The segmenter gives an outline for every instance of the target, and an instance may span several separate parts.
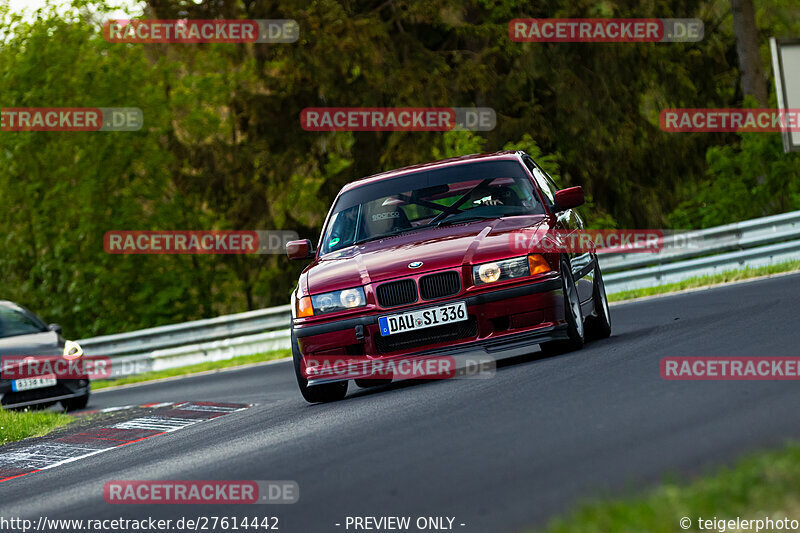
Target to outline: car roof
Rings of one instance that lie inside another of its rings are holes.
[[[520,152],[515,150],[507,150],[492,153],[474,154],[456,157],[420,164],[405,167],[384,172],[358,179],[345,185],[340,192],[340,194],[352,189],[365,185],[389,179],[422,170],[428,170],[447,167],[478,161],[505,160],[518,160]]]

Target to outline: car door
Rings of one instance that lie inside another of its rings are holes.
[[[555,204],[555,194],[558,189],[553,179],[532,160],[531,156],[525,155],[523,160],[543,194],[550,210],[556,217],[556,228],[571,233],[583,230],[585,226],[582,218],[575,209],[560,210]],[[590,252],[570,251],[566,255],[568,257],[581,301],[585,302],[591,298],[593,288],[592,275],[593,257]]]

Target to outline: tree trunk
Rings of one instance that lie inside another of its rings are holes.
[[[731,0],[731,5],[733,16],[733,27],[737,42],[737,50],[742,88],[744,95],[753,95],[759,106],[763,108],[767,107],[767,85],[761,61],[753,0]]]

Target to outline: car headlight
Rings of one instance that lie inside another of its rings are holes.
[[[485,263],[477,267],[477,277],[476,282],[485,283],[491,283],[499,280],[502,274],[500,265],[496,263]]]
[[[475,285],[480,285],[515,278],[528,276],[552,270],[546,260],[540,254],[532,254],[530,255],[500,261],[484,263],[479,265],[473,266],[473,280]]]
[[[311,300],[314,312],[322,314],[337,311],[364,306],[366,302],[364,291],[362,287],[347,289],[311,296]]]

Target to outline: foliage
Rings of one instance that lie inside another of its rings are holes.
[[[472,152],[524,148],[563,185],[583,185],[589,202],[584,212],[591,227],[699,226],[797,207],[797,158],[783,155],[776,135],[666,134],[658,126],[658,111],[670,107],[735,107],[741,105],[735,47],[727,2],[552,0],[543,4],[511,0],[330,0],[265,2],[152,0],[144,4],[148,18],[294,18],[301,26],[300,40],[292,44],[149,45],[107,43],[100,30],[112,6],[103,0],[75,0],[72,7],[46,7],[22,17],[0,4],[0,107],[140,107],[146,124],[139,132],[0,132],[0,270],[3,274],[3,298],[14,300],[61,324],[72,338],[117,332],[285,303],[302,266],[275,255],[109,255],[103,249],[103,234],[112,229],[290,229],[315,240],[332,198],[346,182],[387,169]],[[507,37],[508,21],[526,17],[699,17],[706,23],[705,40],[697,43],[515,43]],[[492,132],[305,132],[298,121],[303,108],[325,106],[493,107],[498,125]],[[798,33],[797,8],[790,0],[757,2],[763,61],[768,64],[767,35]]]
[[[795,153],[785,154],[780,134],[744,133],[739,144],[711,147],[706,154],[708,167],[707,172],[708,179],[687,185],[688,199],[682,202],[670,216],[671,226],[678,228],[703,228],[800,209],[800,183],[797,179],[800,174],[800,154]]]

